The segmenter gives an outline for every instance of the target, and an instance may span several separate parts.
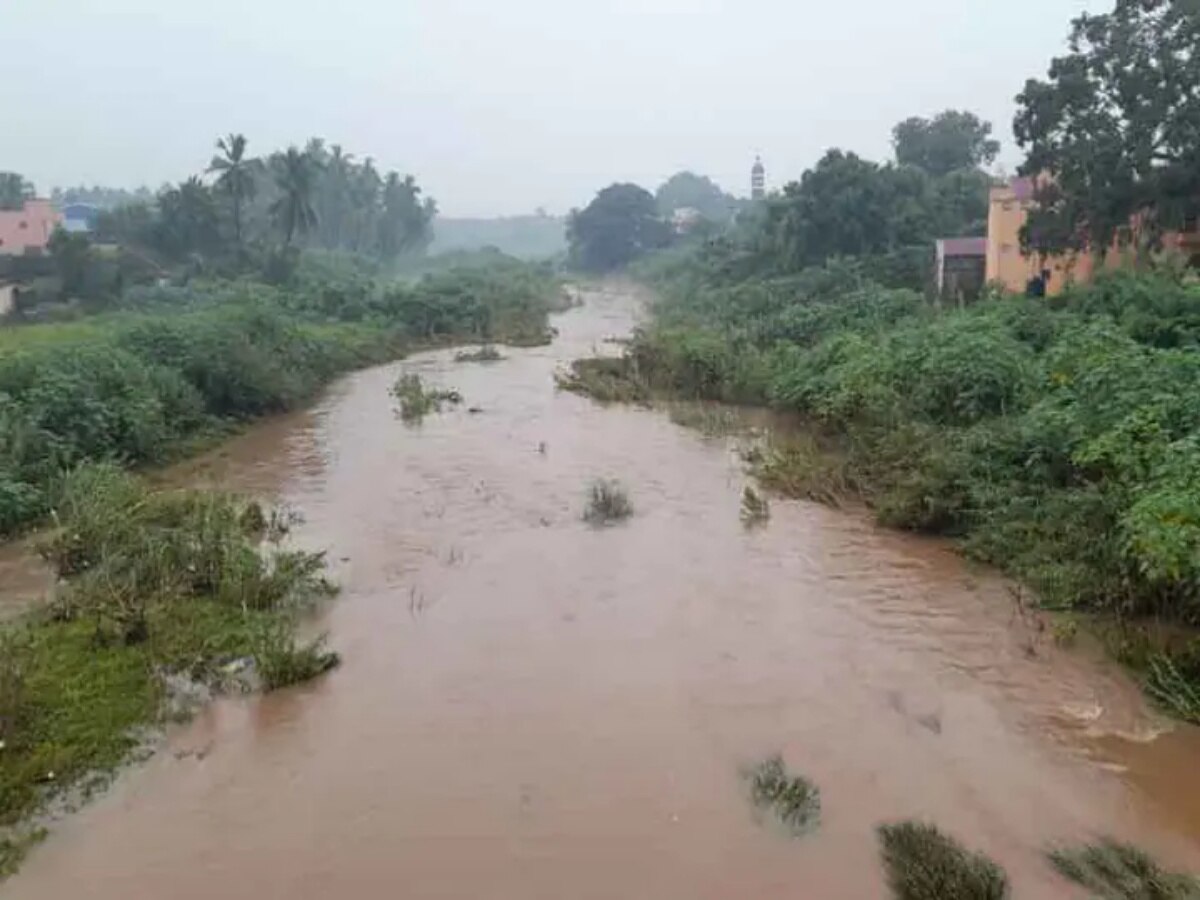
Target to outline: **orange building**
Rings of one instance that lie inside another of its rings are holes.
[[[1045,289],[1048,294],[1059,293],[1069,282],[1090,280],[1094,263],[1091,254],[1071,253],[1047,257],[1022,252],[1020,232],[1035,201],[1035,182],[1031,177],[1012,178],[1007,184],[993,186],[989,192],[988,232],[985,276],[987,281],[1000,283],[1009,291],[1023,293],[1029,281],[1043,272],[1050,273]]]
[[[1035,201],[1035,181],[1031,177],[1012,178],[1007,184],[993,186],[989,192],[988,230],[985,275],[986,281],[1000,283],[1009,291],[1023,293],[1030,281],[1044,271],[1049,273],[1046,294],[1059,294],[1069,283],[1090,281],[1098,264],[1094,255],[1086,252],[1074,252],[1045,256],[1022,253],[1020,232]],[[1181,252],[1194,258],[1200,249],[1200,232],[1193,224],[1187,231],[1166,233],[1162,239],[1163,250]],[[1099,264],[1109,270],[1124,264],[1128,255],[1114,240],[1114,245]]]

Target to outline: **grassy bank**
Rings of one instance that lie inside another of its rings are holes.
[[[868,501],[886,525],[958,538],[970,555],[1000,566],[1028,584],[1048,607],[1101,612],[1122,623],[1200,624],[1200,357],[1200,288],[1173,271],[1116,274],[1057,298],[994,297],[964,310],[939,309],[911,291],[886,289],[872,283],[854,263],[840,263],[782,278],[730,278],[698,257],[689,268],[676,257],[650,277],[663,293],[652,322],[618,362],[584,363],[575,368],[570,386],[610,400],[665,395],[767,405],[797,413],[811,425],[811,440],[771,452],[759,463],[768,483],[794,494],[826,500],[850,492]],[[1200,684],[1200,644],[1178,636],[1163,647],[1116,628],[1115,647],[1126,660],[1145,669],[1155,697],[1190,718],[1200,705],[1184,686]]]
[[[0,534],[10,534],[47,516],[61,488],[62,473],[85,461],[113,460],[128,467],[162,462],[196,437],[234,423],[298,406],[342,371],[398,357],[411,349],[457,342],[541,343],[550,340],[547,313],[565,304],[560,285],[547,270],[503,259],[487,266],[439,273],[408,285],[318,271],[285,289],[244,280],[137,289],[128,292],[115,311],[67,322],[0,328]]]
[[[13,868],[36,830],[33,818],[62,798],[69,804],[105,784],[116,767],[148,746],[152,727],[188,712],[212,690],[272,689],[313,677],[338,661],[318,643],[297,643],[292,634],[297,615],[334,589],[323,577],[323,556],[281,548],[288,521],[234,496],[194,491],[151,492],[136,478],[111,465],[85,465],[62,478],[55,529],[42,540],[41,551],[61,580],[51,605],[0,631],[0,875]]]

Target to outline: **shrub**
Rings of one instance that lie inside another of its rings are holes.
[[[418,421],[431,412],[439,412],[444,404],[457,405],[463,400],[457,391],[442,389],[426,389],[419,375],[409,373],[401,376],[393,386],[391,390],[392,395],[399,401],[401,417],[408,422]]]
[[[1005,873],[986,856],[968,851],[933,825],[915,822],[880,825],[877,830],[889,885],[895,900],[1002,900],[1010,895]]]
[[[774,816],[794,835],[803,834],[815,828],[819,823],[821,808],[820,792],[816,785],[803,777],[790,775],[781,756],[777,755],[765,760],[751,768],[744,774],[749,784],[751,800],[757,808]]]
[[[315,678],[340,664],[340,655],[326,649],[324,636],[306,643],[298,643],[287,626],[275,624],[263,629],[258,638],[254,653],[257,669],[266,690],[280,689]]]
[[[1099,842],[1075,847],[1056,848],[1048,852],[1049,860],[1063,876],[1091,892],[1100,900],[1195,900],[1200,897],[1200,881],[1190,876],[1163,870],[1148,854],[1133,846],[1104,837]]]
[[[633,513],[633,507],[624,488],[615,480],[598,479],[590,485],[587,502],[583,516],[583,520],[593,525],[605,525],[629,518]]]

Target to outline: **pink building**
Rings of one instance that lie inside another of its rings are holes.
[[[35,255],[45,252],[51,236],[63,219],[53,207],[49,200],[28,200],[20,210],[0,210],[0,255]]]

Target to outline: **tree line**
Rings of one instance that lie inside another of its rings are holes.
[[[437,207],[410,175],[380,171],[370,156],[358,161],[340,145],[313,138],[302,148],[294,146],[259,157],[251,156],[246,136],[232,133],[216,141],[216,151],[206,169],[176,184],[166,185],[152,196],[144,189],[134,192],[79,188],[56,192],[59,202],[99,202],[105,205],[99,212],[95,235],[100,241],[140,247],[170,265],[195,259],[236,259],[268,247],[303,247],[353,252],[387,261],[426,248]],[[33,186],[17,173],[1,173],[0,178],[0,207],[18,207],[33,194]]]
[[[572,212],[567,226],[572,261],[582,269],[603,271],[623,266],[648,252],[665,247],[679,238],[670,215],[685,208],[700,217],[685,230],[709,240],[735,240],[752,267],[794,271],[840,256],[913,255],[932,263],[932,241],[938,237],[985,234],[990,178],[982,167],[993,161],[1000,147],[991,136],[992,126],[968,111],[948,110],[931,118],[911,117],[893,128],[895,160],[879,164],[842,149],[832,149],[798,179],[756,205],[728,194],[708,178],[684,171],[669,178],[654,195],[634,184],[616,184],[601,190],[587,207]],[[920,279],[924,273],[905,271],[905,277]]]

